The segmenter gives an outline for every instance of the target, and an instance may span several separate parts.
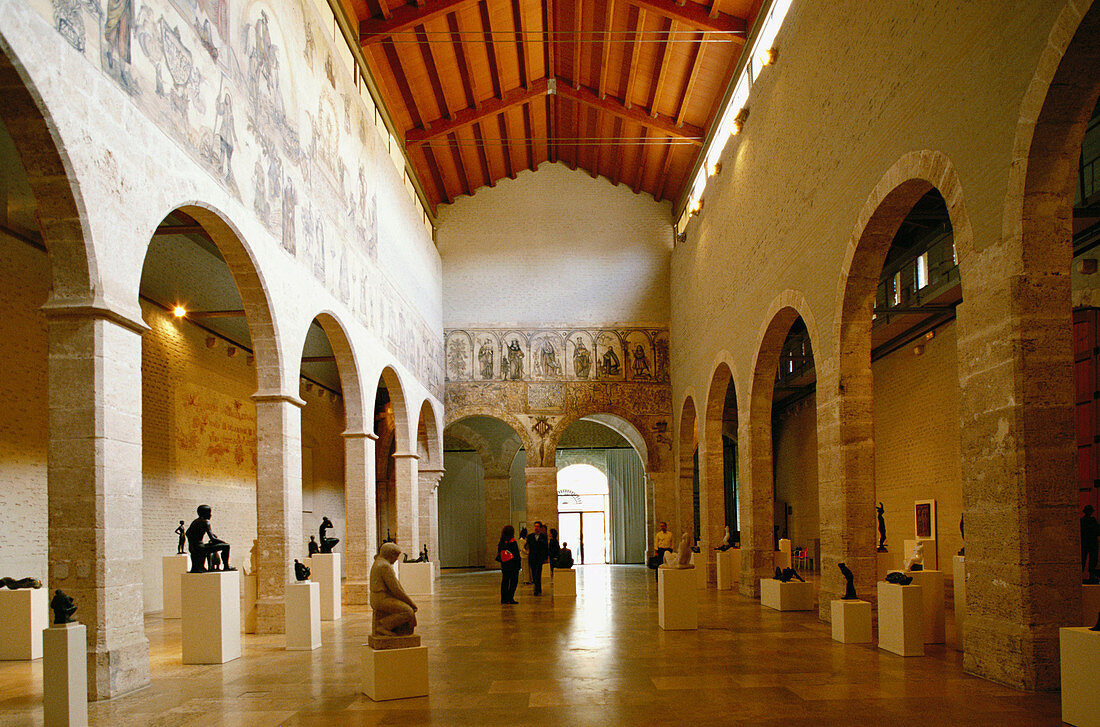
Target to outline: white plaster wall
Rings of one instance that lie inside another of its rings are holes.
[[[656,203],[651,196],[634,194],[630,189],[559,164],[544,163],[534,172],[527,171],[438,209],[437,243],[443,262],[444,327],[502,325],[525,327],[619,323],[667,324],[669,315],[669,266],[672,238],[670,202]]]

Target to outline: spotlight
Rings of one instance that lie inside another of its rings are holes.
[[[774,63],[778,57],[778,48],[772,47],[762,53],[760,59],[761,64],[766,66]]]
[[[187,311],[184,307],[180,305],[176,305],[173,310],[173,315],[177,318],[181,318],[186,317]]]
[[[715,162],[707,166],[708,176],[713,177],[720,173],[722,169],[721,162]]]
[[[733,120],[733,135],[739,134],[742,130],[749,114],[749,110],[748,107],[742,107]]]

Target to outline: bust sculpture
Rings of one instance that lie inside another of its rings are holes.
[[[310,568],[301,563],[296,558],[294,561],[294,568],[296,580],[300,582],[308,580],[310,576]]]
[[[337,538],[332,538],[327,536],[326,531],[334,527],[329,518],[326,515],[322,520],[319,530],[320,552],[323,554],[332,553],[334,547],[341,541]]]
[[[28,577],[20,579],[16,579],[8,577],[0,578],[0,587],[4,587],[11,590],[24,589],[38,589],[42,587],[42,583],[37,579],[32,577]]]
[[[792,579],[796,579],[801,582],[805,582],[804,580],[797,572],[794,568],[781,569],[777,567],[774,579],[786,583],[790,582]]]
[[[905,586],[911,584],[913,579],[912,577],[900,571],[891,571],[885,578],[885,582]]]
[[[574,559],[571,550],[568,548],[567,543],[563,543],[555,564],[555,569],[567,570],[572,568],[574,564]]]
[[[842,573],[846,581],[846,589],[844,595],[842,596],[842,600],[858,600],[858,596],[856,595],[854,583],[854,573],[847,567],[845,563],[842,562],[837,565],[839,569]]]
[[[886,526],[884,516],[884,507],[881,501],[876,509],[878,522],[878,528],[880,536],[880,541],[877,550],[880,552],[886,552]]]
[[[180,519],[178,527],[174,531],[178,536],[177,554],[185,554],[185,547],[186,539],[184,521]]]
[[[692,538],[686,531],[682,537],[679,547],[676,552],[670,551],[665,553],[664,558],[663,568],[686,569],[695,568],[691,562],[692,548]]]
[[[229,565],[230,545],[216,536],[212,531],[210,525],[210,520],[212,516],[212,507],[204,504],[197,508],[197,516],[185,531],[191,560],[191,573],[200,573],[219,569],[218,562],[222,571],[232,571],[237,570]]]
[[[72,616],[76,612],[77,608],[72,597],[58,589],[51,600],[50,606],[54,613],[54,618],[53,622],[56,626],[74,622]]]
[[[401,553],[400,549],[395,543],[383,543],[378,554],[375,558],[369,575],[370,591],[370,605],[373,612],[372,637],[403,637],[412,636],[417,622],[416,617],[417,606],[407,594],[398,579],[393,566]]]
[[[906,571],[919,571],[923,570],[924,552],[924,543],[921,541],[917,541],[912,554],[907,560],[904,569]]]

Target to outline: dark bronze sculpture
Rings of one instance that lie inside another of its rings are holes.
[[[956,553],[960,556],[965,556],[965,543],[964,520],[964,515],[960,514],[960,534],[964,542],[963,547]]]
[[[563,543],[557,559],[555,563],[555,568],[563,570],[570,569],[574,566],[574,559],[571,550],[567,547],[567,543]]]
[[[418,556],[415,560],[411,560],[408,558],[408,554],[403,554],[403,562],[411,562],[415,563],[428,562],[429,560],[428,553],[428,549],[425,543],[422,550],[418,555]]]
[[[177,554],[185,554],[185,548],[186,536],[185,532],[184,521],[180,519],[178,527],[174,531],[178,536]]]
[[[1092,627],[1090,629],[1091,631],[1095,631],[1100,632],[1100,613],[1098,613],[1097,623]]]
[[[297,581],[305,581],[309,579],[311,570],[306,566],[296,559],[294,561],[294,566],[295,576]]]
[[[878,552],[886,552],[886,526],[884,518],[884,507],[881,501],[876,509],[877,510],[878,528],[880,536],[880,542],[877,548]]]
[[[57,589],[50,603],[50,606],[54,613],[54,618],[53,623],[56,625],[62,625],[73,622],[72,616],[77,610],[73,598],[62,591]]]
[[[338,538],[331,538],[326,535],[326,531],[334,527],[329,518],[326,515],[322,520],[319,530],[320,552],[323,554],[332,553],[333,549],[340,541]]]
[[[307,545],[308,550],[308,554],[311,556],[320,553],[320,548],[316,541],[314,536],[311,536]]]
[[[385,538],[382,542],[383,544],[388,543],[396,543],[396,539],[391,535],[389,528],[387,528],[387,533]]]
[[[779,569],[777,566],[774,578],[784,583],[790,582],[792,579],[796,579],[801,582],[805,582],[803,578],[798,574],[794,568]]]
[[[855,591],[854,580],[854,573],[847,567],[845,563],[841,562],[838,567],[844,576],[846,581],[846,589],[844,595],[842,596],[842,600],[858,600],[858,597]]]
[[[42,587],[41,581],[32,577],[28,577],[20,579],[15,579],[8,577],[4,577],[0,579],[0,587],[5,587],[12,590],[23,589],[38,589]]]
[[[216,536],[212,531],[209,522],[212,515],[212,507],[204,504],[197,508],[197,517],[188,527],[185,532],[192,564],[189,573],[202,573],[208,571],[208,562],[211,564],[209,570],[236,571],[229,565],[230,545]],[[212,563],[220,561],[220,568]],[[220,556],[215,560],[210,556]],[[210,539],[204,542],[206,536]]]
[[[885,582],[898,584],[903,586],[912,584],[913,577],[899,571],[893,571],[886,575]]]

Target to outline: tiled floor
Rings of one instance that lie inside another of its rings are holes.
[[[220,666],[182,666],[179,654],[179,622],[148,618],[153,685],[136,693],[89,706],[92,725],[150,725],[212,727],[235,725],[383,725],[434,724],[486,727],[493,725],[772,725],[787,727],[826,725],[1060,725],[1058,695],[1020,693],[961,673],[961,655],[951,646],[928,646],[926,657],[904,659],[866,645],[844,645],[831,641],[828,627],[812,613],[778,613],[731,592],[701,591],[699,631],[665,632],[657,628],[656,590],[651,572],[634,566],[585,566],[578,569],[578,599],[555,603],[549,593],[536,599],[521,587],[518,606],[499,606],[498,575],[483,572],[444,574],[433,597],[421,598],[419,631],[429,649],[430,697],[375,704],[358,692],[360,649],[370,626],[367,610],[346,606],[342,621],[322,624],[323,647],[311,653],[283,651],[281,636],[244,636],[242,659]],[[41,725],[41,663],[0,663],[0,725]]]

